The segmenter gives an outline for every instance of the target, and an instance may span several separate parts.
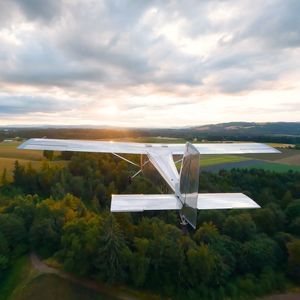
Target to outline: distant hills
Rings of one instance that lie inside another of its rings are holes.
[[[211,124],[178,129],[162,129],[158,130],[154,129],[149,129],[147,133],[149,135],[156,135],[174,137],[183,137],[187,139],[192,140],[224,141],[232,140],[233,141],[246,141],[269,142],[296,144],[300,144],[300,122],[280,122],[266,123],[244,122],[228,122],[230,123]]]
[[[195,126],[191,126],[171,128],[168,129],[164,128],[148,128],[146,127],[138,129],[133,127],[134,128],[119,127],[99,125],[22,125],[0,126],[0,130],[32,130],[36,129],[40,130],[59,129],[81,129],[104,130],[130,130],[134,131],[138,130],[143,131],[153,130],[154,131],[177,130],[182,131],[189,130],[196,131],[204,133],[209,133],[242,134],[260,134],[291,135],[300,136],[300,122],[268,122],[264,123],[252,122],[229,122],[227,123],[211,124]]]
[[[125,128],[115,127],[93,126],[46,126],[48,125],[29,127],[31,126],[22,127],[0,127],[0,140],[18,137],[23,138],[39,137],[73,139],[102,139],[123,138],[127,139],[141,137],[164,137],[177,138],[194,141],[246,141],[269,142],[296,144],[300,144],[300,122],[280,122],[266,123],[244,122],[231,122],[227,123],[213,124],[180,128]]]
[[[201,132],[206,133],[215,133],[229,135],[279,135],[300,136],[300,122],[279,122],[265,123],[243,122],[231,122],[227,123],[214,124],[199,126],[191,127],[191,129]]]

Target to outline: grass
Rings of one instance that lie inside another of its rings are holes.
[[[25,167],[28,166],[29,163],[31,163],[32,167],[37,170],[41,168],[43,164],[43,161],[33,161],[25,159],[7,158],[0,157],[0,177],[3,173],[4,169],[6,169],[7,175],[7,180],[10,181],[12,180],[12,173],[14,169],[15,161],[18,160],[19,164],[25,166]],[[67,162],[65,161],[51,161],[53,162],[49,162],[50,166],[63,166],[67,164]]]
[[[300,166],[300,153],[299,155],[290,157],[277,160],[275,161],[278,163],[285,164],[293,166]]]
[[[67,279],[61,278],[53,274],[41,274],[32,267],[29,256],[25,255],[17,259],[6,275],[4,280],[0,284],[0,300],[25,300],[29,299],[33,300],[37,300],[41,299],[46,300],[55,299],[74,300],[78,299],[87,300],[112,300],[113,298],[102,295],[94,291],[71,282]]]
[[[289,171],[300,172],[300,166],[294,166],[285,164],[281,164],[273,162],[269,162],[256,160],[246,160],[242,161],[234,161],[222,163],[211,165],[201,166],[204,167],[204,171],[217,172],[223,169],[225,170],[229,170],[234,168],[243,169],[261,169],[269,171],[280,172],[287,172]]]
[[[204,156],[200,156],[200,166],[203,167],[221,164],[227,163],[231,163],[249,160],[249,158],[241,156],[235,155],[202,155]]]
[[[281,163],[279,162],[285,163],[289,163],[295,165],[300,165],[300,152],[299,150],[291,149],[280,149],[281,153],[265,154],[246,154],[242,156],[246,157],[261,160],[276,162]]]
[[[17,159],[20,164],[21,165],[26,166],[30,163],[31,163],[33,168],[37,169],[41,167],[42,165],[42,161],[32,161],[24,159],[6,158],[0,157],[0,174],[3,174],[4,169],[6,169],[7,173],[7,179],[10,180],[12,179],[12,172],[14,168],[15,161],[16,161]]]
[[[105,285],[72,276],[64,273],[60,275],[52,273],[45,273],[38,271],[32,266],[29,255],[25,255],[17,259],[14,264],[8,272],[4,280],[0,282],[0,300],[41,300],[59,299],[70,300],[102,300],[125,299],[129,300],[138,299],[150,300],[161,299],[160,297],[150,293],[133,290],[124,286],[113,286]]]
[[[21,286],[34,272],[31,268],[29,257],[26,255],[21,257],[16,260],[11,268],[6,275],[4,280],[0,282],[0,300],[14,299],[11,296],[16,288]]]
[[[41,168],[44,160],[43,153],[42,151],[28,150],[20,150],[16,148],[20,145],[20,142],[2,142],[0,145],[0,177],[3,173],[5,168],[7,172],[7,179],[8,181],[12,180],[12,172],[14,168],[15,161],[18,160],[19,164],[26,167],[30,162],[32,167],[37,170]],[[68,162],[64,161],[53,161],[49,162],[51,166],[59,166],[64,165]]]
[[[113,298],[99,294],[97,292],[62,278],[54,274],[41,274],[33,279],[9,300],[25,300],[29,299],[34,300],[41,300],[39,299],[48,300],[58,299],[71,300],[111,300],[115,298]]]
[[[20,150],[16,148],[22,143],[18,142],[3,142],[1,143],[0,144],[0,157],[5,158],[10,158],[28,160],[35,161],[42,160],[43,158],[43,153],[42,151],[28,150]]]
[[[283,164],[275,163],[263,162],[255,165],[254,168],[277,172],[287,172],[289,171],[300,172],[300,166],[294,166]]]

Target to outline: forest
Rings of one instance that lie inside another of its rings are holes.
[[[221,210],[201,211],[198,215],[198,227],[184,232],[179,224],[177,212],[117,213],[113,214],[109,212],[111,193],[160,193],[168,188],[160,181],[153,182],[148,178],[154,170],[149,170],[149,176],[138,176],[131,184],[128,179],[133,170],[126,163],[111,155],[89,154],[61,153],[64,159],[69,161],[68,165],[51,167],[46,159],[39,171],[30,166],[22,166],[16,161],[13,173],[13,182],[8,181],[4,171],[0,179],[2,184],[0,192],[0,284],[17,257],[35,250],[41,258],[50,258],[65,270],[77,275],[100,280],[109,284],[122,284],[137,289],[151,291],[173,299],[252,299],[263,295],[286,290],[291,286],[300,284],[300,173],[292,172],[278,173],[256,169],[235,169],[214,173],[202,172],[200,176],[200,192],[242,192],[248,195],[261,205],[262,209],[248,210]],[[52,153],[44,153],[48,159],[52,159]]]

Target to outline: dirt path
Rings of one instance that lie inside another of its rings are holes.
[[[69,280],[72,282],[93,290],[109,297],[112,297],[116,299],[127,300],[138,300],[138,299],[132,296],[126,295],[124,295],[117,291],[109,288],[96,282],[95,281],[77,277],[73,275],[58,269],[51,267],[47,265],[42,261],[40,259],[36,254],[37,253],[32,252],[30,255],[31,262],[34,268],[38,270],[39,272],[47,274],[55,274],[62,278]]]

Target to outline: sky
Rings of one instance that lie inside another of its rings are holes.
[[[174,127],[238,121],[263,122],[288,121],[300,121],[300,0],[190,0],[186,1],[110,0],[103,1],[91,0],[11,0],[0,2],[0,125],[95,125],[137,127]]]

